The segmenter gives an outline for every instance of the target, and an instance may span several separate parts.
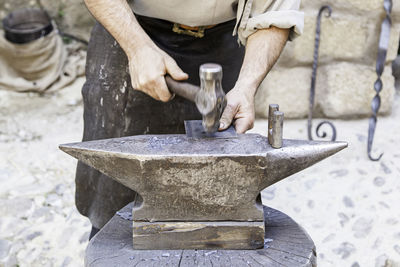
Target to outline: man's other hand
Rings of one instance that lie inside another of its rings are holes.
[[[221,117],[219,130],[225,130],[233,123],[235,127],[237,133],[244,133],[248,130],[252,129],[254,125],[255,118],[254,103],[254,95],[239,88],[233,88],[226,96],[227,101],[227,105]]]
[[[132,87],[149,95],[155,99],[165,102],[169,101],[172,98],[165,81],[165,75],[168,74],[175,80],[186,80],[189,76],[182,71],[173,58],[154,45],[151,46],[144,46],[138,49],[128,56],[129,62],[129,68],[131,77]]]
[[[227,95],[227,106],[224,111],[221,120],[220,130],[227,129],[233,120],[237,133],[243,133],[252,128],[255,120],[254,101],[254,97],[258,87],[277,60],[289,36],[289,29],[280,29],[275,27],[271,27],[267,29],[261,29],[249,36],[247,42],[245,56],[239,76],[235,86]]]

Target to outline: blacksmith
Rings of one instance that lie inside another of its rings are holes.
[[[201,64],[211,62],[220,64],[223,68],[223,87],[227,94],[227,106],[221,118],[220,130],[226,129],[233,122],[237,132],[243,133],[252,128],[254,121],[254,96],[259,85],[277,60],[286,42],[302,32],[303,24],[303,13],[298,11],[301,0],[113,0],[85,0],[86,5],[98,22],[93,30],[88,50],[86,71],[87,81],[82,90],[84,105],[84,128],[83,141],[143,134],[171,134],[184,132],[184,120],[202,119],[195,105],[179,97],[173,98],[167,88],[164,77],[167,73],[177,80],[182,80],[199,85],[198,69]],[[79,162],[76,177],[76,204],[79,211],[90,219],[93,226],[91,236],[97,232],[117,211],[135,198],[135,193],[106,176]]]

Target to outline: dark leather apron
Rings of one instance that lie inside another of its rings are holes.
[[[194,104],[178,97],[167,103],[159,102],[144,94],[131,88],[127,57],[116,41],[101,25],[97,24],[93,29],[88,49],[86,69],[87,80],[82,90],[84,106],[84,128],[83,141],[144,134],[165,134],[184,133],[184,120],[202,119]],[[225,91],[229,91],[234,85],[238,76],[244,56],[244,48],[238,45],[236,38],[231,35],[236,21],[230,21],[205,30],[204,38],[198,38],[172,32],[173,24],[166,21],[144,17],[138,17],[139,23],[156,44],[174,58],[182,69],[189,74],[189,82],[199,85],[199,65],[208,62],[214,62],[222,65],[224,74],[222,83]],[[136,193],[114,181],[108,177],[82,163],[78,163],[76,175],[76,205],[81,214],[88,216],[94,227],[100,228],[120,209],[128,203],[134,200]]]

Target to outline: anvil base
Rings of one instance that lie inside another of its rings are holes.
[[[224,221],[202,222],[137,222],[133,221],[133,248],[139,250],[179,249],[247,249],[256,249],[263,248],[264,244],[264,221]]]
[[[305,230],[289,217],[281,212],[264,206],[265,236],[265,245],[263,249],[249,250],[222,250],[218,249],[208,250],[181,249],[171,250],[137,250],[132,247],[132,221],[125,218],[119,215],[115,215],[90,241],[85,254],[85,267],[103,267],[118,266],[122,267],[143,266],[155,266],[159,267],[168,266],[180,266],[184,267],[197,266],[247,266],[252,267],[269,266],[316,266],[316,252],[314,243]],[[119,214],[126,214],[128,219],[132,209],[132,203],[120,210]]]

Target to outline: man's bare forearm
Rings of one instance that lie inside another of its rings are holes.
[[[250,36],[247,41],[245,56],[239,76],[234,88],[227,94],[227,105],[221,117],[220,130],[224,130],[233,122],[238,133],[243,133],[252,128],[255,120],[254,101],[254,96],[259,85],[276,62],[288,38],[289,30],[272,27],[268,29],[260,30]]]
[[[169,74],[176,80],[183,80],[188,78],[188,75],[181,70],[174,59],[157,47],[157,46],[150,38],[141,27],[126,0],[84,0],[88,8],[93,15],[110,33],[115,38],[127,55],[129,63],[129,69],[131,80],[131,84],[134,89],[145,93],[157,100],[160,100],[165,102],[171,99],[171,95],[167,87],[165,80],[165,74]]]
[[[254,96],[259,85],[276,62],[284,47],[288,38],[289,33],[289,29],[282,29],[274,27],[267,29],[259,30],[248,38],[246,48],[245,56],[237,83],[235,87],[244,89]]]
[[[134,55],[135,50],[145,45],[153,44],[151,40],[140,26],[126,0],[84,0],[87,7],[92,14],[110,33],[118,42],[128,56],[129,57]]]

